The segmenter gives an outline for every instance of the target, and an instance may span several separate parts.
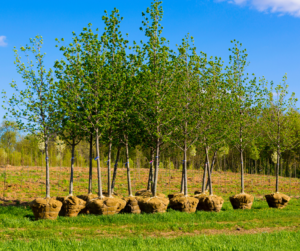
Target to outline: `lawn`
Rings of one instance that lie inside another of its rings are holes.
[[[300,200],[292,199],[287,207],[281,210],[277,209],[270,209],[265,201],[255,200],[252,210],[233,210],[229,202],[225,202],[221,213],[199,212],[192,214],[177,212],[170,209],[164,214],[143,214],[139,215],[125,214],[110,216],[80,215],[75,218],[68,218],[60,217],[55,221],[34,221],[30,208],[22,206],[0,206],[0,250],[134,250],[299,250],[300,232]]]

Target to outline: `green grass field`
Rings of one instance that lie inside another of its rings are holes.
[[[139,215],[125,214],[110,216],[80,215],[75,218],[68,218],[60,217],[55,221],[34,221],[31,209],[23,207],[4,206],[0,207],[0,250],[111,250],[300,250],[300,200],[292,199],[287,207],[281,210],[275,209],[270,209],[265,201],[255,201],[251,210],[233,210],[229,202],[225,202],[221,213],[199,212],[192,214],[177,212],[170,209],[164,214],[143,214]]]

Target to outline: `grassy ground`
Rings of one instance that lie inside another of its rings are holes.
[[[0,168],[0,199],[9,203],[16,200],[23,202],[32,200],[35,198],[45,196],[45,172],[44,168],[38,167],[10,167],[6,168]],[[229,196],[239,193],[240,189],[240,182],[239,173],[214,171],[212,178],[213,183],[214,193],[221,196],[228,201]],[[274,192],[275,184],[275,177],[264,175],[253,175],[245,174],[245,191],[250,194],[254,195],[258,198],[262,198],[263,195]],[[68,187],[70,171],[69,168],[51,167],[50,174],[51,196],[64,196],[68,195]],[[180,191],[181,170],[176,170],[160,169],[158,183],[158,191],[167,194]],[[88,168],[75,167],[74,180],[74,195],[87,194],[88,174]],[[291,196],[300,196],[300,179],[280,177],[280,191]],[[146,188],[149,169],[138,168],[140,169],[132,169],[131,173],[132,181],[132,188],[134,192],[138,190]],[[188,191],[193,194],[195,190],[201,189],[203,171],[195,170],[188,170]],[[119,168],[116,181],[115,191],[123,196],[127,195],[127,191],[126,168]],[[96,168],[93,169],[93,192],[97,194],[97,185]],[[106,190],[107,173],[107,169],[102,168],[102,179],[104,186],[104,190]]]
[[[138,215],[124,214],[109,216],[80,215],[75,218],[68,218],[60,217],[55,221],[33,221],[33,215],[29,207],[0,206],[0,250],[134,250],[299,250],[300,232],[300,200],[292,199],[287,207],[281,210],[268,208],[267,202],[256,200],[251,210],[233,210],[229,202],[225,202],[221,213],[198,212],[191,214],[177,212],[170,209],[164,214],[144,214]]]

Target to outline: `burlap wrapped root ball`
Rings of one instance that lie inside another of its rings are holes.
[[[86,205],[86,201],[83,200],[75,196],[67,196],[65,197],[57,197],[56,199],[62,202],[62,204],[63,204],[60,212],[59,213],[60,216],[72,217],[76,217],[82,209],[85,209]]]
[[[251,209],[254,200],[254,196],[245,193],[241,193],[233,196],[229,198],[231,203],[233,207],[233,209]]]
[[[173,199],[175,197],[179,197],[177,196],[181,197],[185,195],[182,193],[175,193],[173,194],[169,194],[168,196],[169,200]]]
[[[44,219],[48,219],[53,220],[57,219],[57,218],[62,206],[62,202],[59,201],[54,198],[37,198],[30,203],[30,206],[32,210],[35,217],[35,220]]]
[[[148,197],[152,197],[152,192],[148,190],[140,190],[136,192],[135,195],[136,196]],[[166,196],[165,194],[161,193],[157,193],[156,196],[159,197],[165,198]]]
[[[127,213],[140,214],[141,212],[138,202],[137,198],[134,196],[130,196],[123,199],[126,201],[126,205],[124,209],[123,208],[122,212]]]
[[[102,215],[113,215],[118,213],[125,208],[126,205],[126,201],[122,199],[118,198],[110,197],[103,197],[102,199],[98,198],[88,201],[87,206],[88,209],[91,214]]]
[[[210,194],[208,193],[210,192],[206,191],[203,193],[202,190],[196,190],[194,193],[194,195],[198,195],[203,194],[209,196],[208,195]]]
[[[269,207],[273,208],[277,208],[281,209],[287,206],[288,203],[290,199],[290,197],[284,194],[280,193],[272,193],[274,194],[265,195],[265,197],[269,206]]]
[[[89,194],[87,195],[78,195],[77,197],[85,201],[86,203],[86,205],[87,205],[87,202],[90,200],[94,199],[98,197],[98,195],[94,194]],[[86,206],[85,206],[86,207],[82,209],[79,213],[80,214],[89,214],[89,210],[87,206]]]
[[[194,198],[195,197],[176,195],[178,196],[172,196],[174,197],[170,199],[170,206],[173,210],[177,210],[182,212],[193,213],[195,212],[198,204],[198,199]]]
[[[197,210],[203,211],[214,212],[220,212],[222,208],[224,201],[222,197],[215,195],[198,194],[193,197],[198,200]]]
[[[139,206],[142,212],[149,213],[162,213],[166,212],[169,203],[169,199],[168,198],[158,197],[159,196],[153,197],[146,197],[139,196],[135,197],[137,198]]]

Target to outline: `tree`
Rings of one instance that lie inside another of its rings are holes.
[[[275,87],[273,82],[271,82],[270,89],[267,94],[267,98],[265,100],[265,104],[263,114],[264,127],[263,128],[267,136],[272,149],[276,150],[276,156],[275,153],[271,156],[273,161],[273,156],[277,158],[276,162],[276,185],[275,189],[276,193],[279,193],[279,166],[281,157],[284,152],[293,148],[299,143],[299,140],[293,132],[295,127],[296,122],[297,114],[295,107],[297,100],[295,97],[295,93],[292,93],[290,97],[288,97],[288,93],[287,76],[285,75],[281,84],[280,84]]]
[[[257,121],[262,109],[262,102],[264,94],[264,90],[261,86],[261,82],[257,83],[256,78],[254,78],[248,82],[249,76],[245,73],[245,69],[248,64],[246,50],[242,50],[242,44],[234,40],[234,47],[229,50],[233,53],[230,56],[230,65],[227,69],[227,81],[232,83],[232,88],[230,91],[233,101],[231,117],[234,122],[229,135],[228,140],[236,147],[240,154],[241,170],[241,192],[242,196],[249,198],[249,203],[250,209],[253,201],[253,196],[244,195],[244,168],[243,153],[246,148],[253,140],[255,135],[259,134],[259,129],[256,125]],[[235,197],[231,197],[231,201],[234,205],[234,198],[238,204],[241,196],[239,198]]]
[[[145,35],[148,39],[148,41],[142,45],[142,57],[144,61],[140,70],[139,79],[141,87],[139,95],[139,103],[142,105],[138,108],[140,119],[144,121],[145,130],[147,130],[148,136],[154,141],[155,147],[155,165],[154,182],[152,192],[153,196],[156,197],[159,166],[160,146],[166,141],[167,141],[172,129],[169,125],[174,117],[174,108],[172,105],[172,88],[174,87],[175,79],[175,69],[173,63],[174,53],[170,50],[165,38],[161,36],[163,28],[160,23],[162,19],[163,13],[160,1],[155,0],[146,11],[149,17],[145,16],[145,13],[141,14],[146,17],[143,25],[145,29]],[[150,24],[149,18],[153,22]],[[142,26],[140,29],[143,30]]]
[[[16,91],[11,98],[7,98],[5,91],[1,92],[5,95],[3,97],[6,101],[6,107],[4,107],[7,111],[5,118],[14,118],[18,127],[26,132],[30,132],[34,134],[40,134],[44,143],[44,146],[46,158],[46,198],[50,198],[50,184],[48,146],[50,137],[55,133],[59,125],[58,121],[54,121],[56,111],[54,105],[55,101],[56,89],[53,80],[51,68],[47,71],[44,65],[44,58],[46,54],[41,52],[43,41],[42,36],[37,36],[30,40],[30,44],[20,48],[20,50],[24,53],[27,60],[27,64],[21,62],[21,59],[16,48],[14,50],[16,58],[15,65],[16,63],[17,71],[20,74],[26,86],[26,90],[19,90],[17,83],[14,80],[10,85]],[[33,58],[28,54],[32,52]]]

